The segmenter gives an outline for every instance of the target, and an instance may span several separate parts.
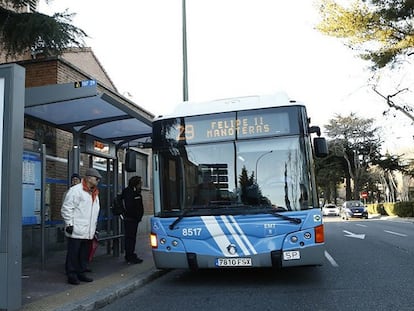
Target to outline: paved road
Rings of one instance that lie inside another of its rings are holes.
[[[286,269],[276,273],[269,269],[247,270],[206,270],[193,273],[183,270],[174,270],[155,281],[106,307],[101,310],[161,310],[176,311],[181,310],[313,310],[405,310],[410,311],[414,310],[414,271],[413,267],[414,249],[414,226],[412,222],[384,220],[362,220],[342,221],[335,216],[325,221],[326,241],[326,261],[322,267],[311,267]]]

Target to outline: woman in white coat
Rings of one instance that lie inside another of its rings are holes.
[[[93,282],[92,278],[86,276],[84,272],[87,270],[88,258],[90,243],[94,236],[96,231],[97,221],[100,209],[98,183],[102,177],[96,169],[92,168],[88,168],[81,183],[74,186],[69,189],[62,205],[61,214],[65,223],[65,233],[68,239],[67,256],[67,262],[66,266],[67,270],[68,283],[76,285],[81,281],[86,282]]]

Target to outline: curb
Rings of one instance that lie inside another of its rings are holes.
[[[120,298],[129,294],[136,289],[141,287],[154,280],[157,278],[162,276],[168,272],[168,270],[157,270],[155,268],[147,272],[132,277],[128,280],[121,284],[116,284],[112,286],[104,288],[104,289],[84,299],[68,304],[56,309],[58,311],[89,311],[98,309],[103,307],[107,305]]]
[[[403,221],[409,223],[414,223],[414,217],[407,217],[391,216],[383,216],[379,219],[386,220],[396,220]]]

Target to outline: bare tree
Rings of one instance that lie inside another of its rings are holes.
[[[340,4],[334,0],[319,0],[319,5],[321,20],[316,27],[321,33],[341,39],[352,51],[356,51],[362,59],[367,61],[378,80],[380,71],[386,71],[390,74],[403,67],[409,71],[413,71],[412,65],[410,61],[414,53],[414,5],[412,0],[400,0],[396,1],[384,0],[357,0],[347,5]],[[377,81],[373,87],[374,92],[384,99],[389,108],[401,113],[414,122],[414,103],[412,103],[412,96],[404,99],[399,96],[409,90],[410,84],[402,88],[394,84],[394,90],[382,90]],[[393,83],[395,79],[388,79],[388,84]],[[385,115],[390,111],[384,111]]]
[[[327,132],[327,136],[333,139],[330,145],[335,154],[343,157],[347,165],[349,175],[353,182],[352,195],[354,199],[358,199],[365,176],[366,177],[369,164],[376,158],[378,158],[380,154],[381,139],[377,135],[378,129],[373,127],[373,119],[366,119],[358,118],[353,112],[348,116],[335,115],[335,118],[330,120],[328,124],[324,126]],[[346,183],[350,186],[350,181]],[[348,190],[346,195],[349,196]],[[346,199],[352,199],[348,197]]]

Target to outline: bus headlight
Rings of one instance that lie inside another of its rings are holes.
[[[158,247],[158,243],[156,234],[152,233],[150,235],[150,244],[152,248],[156,248]]]

